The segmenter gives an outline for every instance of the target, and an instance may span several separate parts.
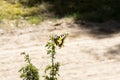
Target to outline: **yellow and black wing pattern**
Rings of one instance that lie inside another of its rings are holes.
[[[63,46],[64,41],[68,34],[62,34],[58,36],[56,35],[53,36],[54,43],[58,46],[61,47]]]

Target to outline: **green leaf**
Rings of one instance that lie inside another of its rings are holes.
[[[49,65],[45,68],[45,72],[44,70],[45,73],[53,67]]]

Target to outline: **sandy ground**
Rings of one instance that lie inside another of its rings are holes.
[[[95,38],[87,34],[75,24],[74,25],[70,24],[73,22],[69,21],[64,23],[61,19],[61,22],[55,24],[51,21],[47,21],[40,24],[42,25],[36,27],[36,26],[22,28],[22,29],[5,30],[1,29],[0,32],[0,80],[22,80],[19,76],[18,70],[25,64],[23,56],[20,55],[21,52],[24,52],[29,53],[35,66],[39,69],[40,75],[41,76],[43,76],[43,72],[46,65],[50,63],[49,57],[46,54],[45,47],[44,47],[49,37],[49,35],[54,34],[66,33],[66,31],[69,35],[65,42],[64,47],[60,49],[57,50],[56,60],[60,62],[61,64],[60,71],[60,75],[62,75],[58,78],[61,80],[120,80],[120,61],[119,63],[120,57],[120,34],[116,34],[111,37],[104,38],[100,39]],[[45,25],[48,24],[47,26]]]

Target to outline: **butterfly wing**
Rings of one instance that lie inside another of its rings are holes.
[[[67,35],[68,34],[63,34],[59,36],[56,35],[52,36],[52,39],[57,46],[62,47],[65,39]]]
[[[61,47],[62,47],[65,39],[67,35],[66,34],[62,34],[63,35],[60,35],[58,40],[57,40],[58,42],[58,46]]]

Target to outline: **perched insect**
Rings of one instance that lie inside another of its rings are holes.
[[[68,34],[64,34],[57,36],[58,35],[53,36],[53,39],[56,45],[60,47],[62,47],[65,39]]]

